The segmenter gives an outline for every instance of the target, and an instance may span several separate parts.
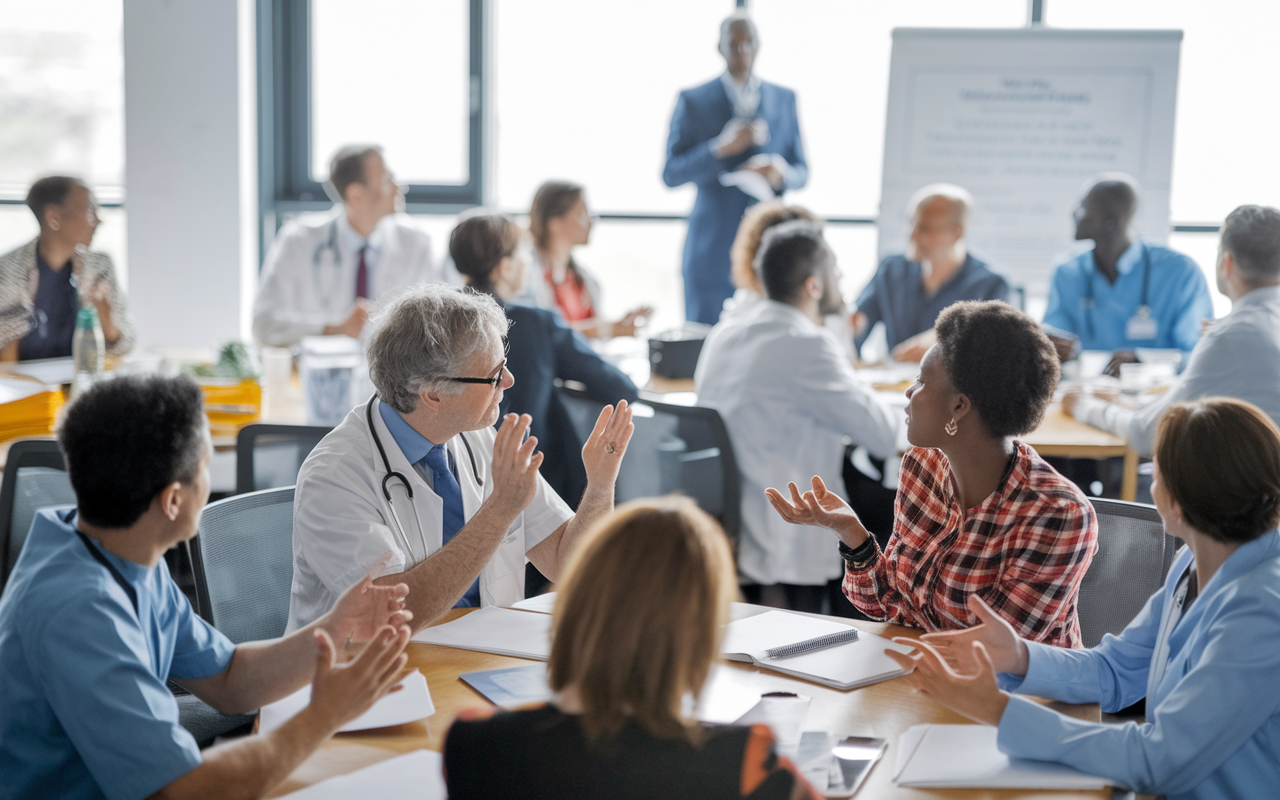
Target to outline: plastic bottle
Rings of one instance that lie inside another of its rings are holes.
[[[92,307],[79,309],[73,341],[73,357],[75,368],[75,378],[72,389],[72,396],[77,396],[87,390],[102,373],[105,360],[105,341],[96,309]]]

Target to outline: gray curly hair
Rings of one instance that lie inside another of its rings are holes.
[[[463,375],[471,360],[479,353],[503,345],[510,321],[493,297],[470,290],[439,283],[430,283],[414,287],[391,303],[380,317],[366,349],[371,379],[382,400],[401,413],[411,413],[417,405],[420,392],[425,389],[456,396],[465,389],[465,385],[442,379]]]

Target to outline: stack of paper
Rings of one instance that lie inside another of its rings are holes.
[[[909,729],[900,737],[894,781],[903,786],[922,788],[1005,788],[1028,789],[1102,789],[1113,783],[1107,779],[1089,775],[1062,764],[1013,758],[998,750],[996,728],[982,725],[918,725]]]
[[[858,640],[792,657],[773,659],[767,658],[764,651],[847,630],[849,626],[836,621],[775,610],[729,623],[720,652],[725,659],[749,662],[774,671],[844,690],[859,687],[906,674],[884,651],[889,648],[903,653],[911,653],[911,648],[863,631]]]
[[[454,621],[422,630],[411,639],[416,642],[544,661],[549,659],[551,616],[497,607],[488,607],[469,613]]]
[[[60,389],[26,377],[5,375],[0,377],[0,441],[31,436],[47,435],[53,432],[56,416],[63,403],[63,396]]]
[[[424,676],[415,669],[405,677],[398,686],[378,700],[368,711],[340,728],[338,732],[344,732],[385,727],[410,723],[429,717],[436,712]],[[259,733],[265,733],[278,728],[307,706],[310,700],[312,686],[308,685],[294,694],[261,708],[259,720]]]
[[[330,779],[285,796],[291,800],[348,800],[355,797],[383,798],[390,797],[412,797],[416,800],[445,800],[447,793],[443,774],[441,753],[418,750],[386,760],[343,776]]]

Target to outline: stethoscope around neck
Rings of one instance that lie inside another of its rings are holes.
[[[1092,316],[1091,312],[1096,306],[1094,287],[1094,276],[1098,271],[1096,256],[1091,250],[1090,253],[1093,269],[1088,272],[1086,280],[1085,293],[1081,301],[1086,332],[1086,337],[1092,338],[1093,334]],[[1151,314],[1149,302],[1150,252],[1146,244],[1140,241],[1143,254],[1143,278],[1139,305],[1134,315],[1141,319],[1148,319]]]
[[[373,411],[374,405],[379,399],[376,394],[371,397],[366,406],[366,415],[370,434],[377,448],[384,466],[385,473],[381,481],[381,489],[390,511],[406,556],[411,557],[413,552],[409,544],[406,530],[395,507],[392,496],[391,485],[394,481],[398,481],[404,489],[409,500],[413,500],[414,492],[410,482],[404,474],[393,469],[374,422]],[[479,487],[484,487],[484,482],[479,472],[472,448],[464,433],[458,433],[467,451],[475,480]],[[424,559],[428,553],[424,530],[416,505],[411,502],[417,527]]]

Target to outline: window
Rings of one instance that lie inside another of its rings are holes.
[[[388,0],[271,0],[260,5],[259,38],[264,48],[259,63],[262,192],[264,208],[328,206],[322,183],[328,176],[328,159],[344,143],[373,143],[383,145],[388,165],[408,187],[408,203],[472,205],[480,201],[483,98],[481,75],[484,51],[484,0],[439,0],[430,4]]]

